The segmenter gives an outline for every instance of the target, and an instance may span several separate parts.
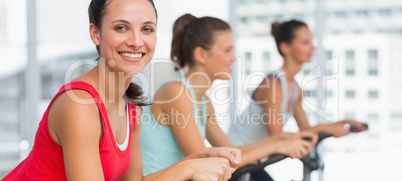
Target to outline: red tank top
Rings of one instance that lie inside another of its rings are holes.
[[[48,127],[48,112],[53,101],[62,93],[68,90],[75,89],[84,90],[91,94],[95,101],[98,107],[102,121],[104,134],[99,144],[100,157],[105,180],[120,180],[125,174],[129,168],[131,155],[131,137],[132,131],[129,134],[128,146],[124,151],[120,150],[116,144],[113,133],[110,126],[109,121],[103,100],[95,89],[89,83],[75,81],[68,83],[62,87],[50,103],[39,124],[39,127],[36,133],[34,145],[32,150],[26,159],[22,161],[19,165],[6,176],[3,180],[56,180],[58,181],[67,180],[64,165],[63,154],[62,147],[51,138]],[[135,105],[128,103],[130,126],[130,130],[132,130],[135,125],[136,111]]]

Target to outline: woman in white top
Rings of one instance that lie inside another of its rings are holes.
[[[301,131],[307,131],[315,133],[323,133],[338,137],[347,135],[350,131],[345,128],[345,124],[357,127],[359,132],[366,130],[365,124],[351,120],[343,120],[335,123],[327,124],[322,124],[312,127],[309,124],[302,106],[302,91],[294,79],[295,74],[297,74],[301,68],[302,64],[311,62],[314,49],[312,42],[312,35],[308,27],[305,23],[296,20],[292,20],[281,24],[277,22],[273,23],[272,28],[272,33],[275,39],[277,46],[279,52],[284,59],[282,69],[269,74],[254,91],[252,97],[253,101],[243,114],[248,114],[248,120],[243,120],[242,122],[231,125],[228,133],[230,138],[236,146],[253,143],[266,138],[270,136],[282,133],[282,127],[289,117],[294,116]],[[251,174],[253,179],[262,180],[257,174]],[[250,118],[260,118],[256,120]],[[268,176],[263,179],[267,180]]]

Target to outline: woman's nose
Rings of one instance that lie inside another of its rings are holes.
[[[140,32],[131,32],[126,42],[128,46],[132,47],[136,49],[143,46],[144,44],[143,38]]]

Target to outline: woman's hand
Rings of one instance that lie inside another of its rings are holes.
[[[323,125],[324,126],[325,126],[323,130],[322,131],[323,133],[328,134],[337,138],[340,137],[344,136],[349,134],[350,132],[349,127],[348,129],[345,125],[345,122],[340,121],[335,123]]]
[[[275,148],[275,152],[279,154],[282,154],[287,155],[292,158],[302,158],[309,153],[311,147],[315,145],[317,141],[317,136],[315,133],[311,132],[303,131],[305,132],[295,133],[283,133],[277,134],[272,136],[272,139],[274,139]],[[311,141],[306,140],[303,138],[311,138]]]
[[[191,171],[191,180],[196,181],[216,180],[221,181],[225,181],[231,178],[232,173],[231,170],[228,159],[224,158],[216,157],[210,157],[208,158],[202,158],[186,160],[186,161],[182,163],[185,164],[185,169],[187,169]]]
[[[226,181],[231,178],[232,174],[231,167],[227,158],[218,157],[196,158],[192,158],[186,157],[186,159],[179,162],[163,170],[145,176],[143,180],[165,181],[166,180],[182,180],[205,181]],[[198,152],[205,155],[206,157],[205,153]]]
[[[349,127],[352,126],[356,128],[356,129],[352,131],[354,132],[360,132],[367,131],[368,129],[368,128],[367,124],[363,123],[364,122],[359,122],[354,120],[350,120],[344,119],[346,120],[339,121],[345,125],[348,125]]]
[[[235,148],[223,147],[210,147],[205,150],[208,157],[217,157],[226,158],[229,162],[231,170],[231,174],[232,173],[237,169],[240,164],[241,160],[241,153],[240,149]]]
[[[367,129],[367,125],[361,122],[360,122],[353,120],[341,120],[343,121],[336,122],[336,123],[324,125],[325,126],[322,132],[333,136],[337,138],[340,137],[347,135],[351,132],[349,128],[352,126],[358,128],[353,132],[359,132],[366,131]]]

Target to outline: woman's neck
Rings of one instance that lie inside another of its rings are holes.
[[[289,82],[293,81],[295,75],[300,71],[302,64],[294,60],[289,58],[285,58],[284,61],[284,65],[283,63],[282,69],[285,73],[286,80]]]
[[[111,70],[109,66],[105,65],[102,65],[101,63],[93,69],[93,73],[96,78],[97,82],[94,84],[97,84],[99,94],[100,94],[104,101],[106,105],[110,105],[111,106],[115,105],[118,106],[125,105],[124,95],[132,79],[132,76],[127,76],[126,74],[125,76],[123,72],[115,72]]]
[[[213,77],[209,76],[205,71],[198,69],[194,67],[195,68],[190,68],[188,72],[185,74],[185,78],[190,82],[193,88],[196,95],[196,99],[199,100],[201,100],[201,98],[210,87],[211,87],[214,80]]]

